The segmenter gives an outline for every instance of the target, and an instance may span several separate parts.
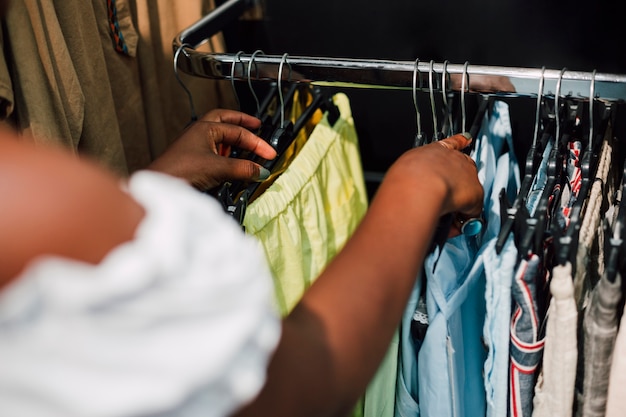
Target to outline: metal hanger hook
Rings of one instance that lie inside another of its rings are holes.
[[[278,90],[280,103],[281,119],[281,123],[280,127],[283,128],[285,121],[284,112],[285,114],[285,108],[283,95],[282,88],[282,77],[283,67],[286,62],[289,67],[289,72],[287,81],[291,80],[291,64],[287,63],[288,53],[284,53],[282,56],[278,71]]]
[[[462,122],[462,132],[466,132],[466,108],[465,103],[466,81],[467,77],[467,85],[469,91],[469,82],[468,67],[469,63],[467,60],[464,64],[463,68],[461,84],[461,100]]]
[[[413,102],[416,114],[417,133],[420,137],[422,135],[421,122],[421,117],[417,101],[417,79],[419,74],[420,82],[420,88],[421,86],[421,74],[419,71],[419,58],[414,61],[413,80],[413,87],[412,92]]]
[[[589,103],[589,148],[591,148],[592,143],[593,139],[594,127],[594,114],[593,107],[595,96],[595,84],[596,70],[594,69],[591,76],[590,88]]]
[[[534,130],[533,142],[532,147],[536,146],[537,138],[538,140],[539,128],[540,112],[543,96],[545,77],[545,66],[543,66],[541,70],[541,74],[539,82],[539,86],[537,99],[535,123]]]
[[[248,85],[256,104],[257,112],[257,116],[260,117],[260,103],[252,85],[251,78],[251,72],[253,63],[257,72],[257,78],[258,76],[258,67],[255,61],[256,56],[259,54],[266,55],[262,50],[256,50],[251,56],[248,66],[247,73],[247,79]]]
[[[561,86],[564,73],[566,70],[565,66],[560,72],[557,82],[556,88],[555,99],[556,133],[556,140],[558,141],[560,138],[560,117],[559,98],[561,91]]]
[[[438,123],[436,114],[435,103],[434,93],[433,80],[433,71],[434,61],[431,59],[429,69],[429,92],[430,96],[431,108],[433,123],[433,139],[438,138]]]
[[[195,122],[197,120],[197,116],[195,110],[192,94],[191,92],[182,80],[179,75],[178,68],[178,58],[180,54],[184,49],[186,47],[193,48],[188,44],[181,44],[177,49],[174,56],[174,73],[175,77],[186,93],[187,94],[190,106],[191,122]]]
[[[242,64],[241,58],[241,54],[243,54],[243,51],[238,51],[233,60],[233,62],[231,66],[231,72],[230,76],[231,80],[231,85],[236,101],[238,110],[241,110],[241,106],[237,91],[236,92],[235,81],[234,83],[235,78],[236,66],[238,62]]]
[[[447,94],[447,87],[448,77],[447,68],[449,61],[445,60],[443,63],[442,76],[442,93],[444,108],[444,118],[446,117],[448,118],[449,128],[448,135],[452,134],[453,124],[452,115],[451,110],[448,103]]]

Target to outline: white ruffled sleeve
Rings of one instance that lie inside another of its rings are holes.
[[[202,195],[177,179],[146,171],[137,173],[129,180],[128,191],[147,211],[134,240],[116,248],[97,266],[58,258],[47,258],[36,261],[11,285],[0,294],[0,408],[5,416],[187,416],[220,417],[227,416],[257,395],[264,382],[268,362],[280,336],[280,320],[272,301],[272,280],[261,250],[252,238],[243,234],[240,228],[211,197]]]

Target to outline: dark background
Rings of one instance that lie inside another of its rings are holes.
[[[225,38],[229,52],[243,50],[250,53],[258,48],[269,54],[280,54],[359,58],[429,61],[459,63],[468,61],[472,64],[560,69],[566,67],[571,70],[626,73],[626,8],[623,2],[603,0],[576,4],[570,1],[528,0],[388,0],[384,1],[344,0],[264,0],[265,18],[262,22],[240,21],[225,29]],[[363,164],[366,171],[384,172],[399,154],[410,147],[416,131],[415,115],[411,94],[407,91],[343,89],[350,98],[356,126],[359,134]],[[518,157],[523,158],[534,127],[534,99],[516,99],[509,100]]]
[[[273,52],[365,58],[385,58],[403,60],[413,60],[418,57],[423,60],[449,61],[461,63],[467,60],[474,64],[558,68],[567,67],[573,69],[589,71],[596,69],[600,72],[625,72],[624,40],[624,2],[603,0],[586,2],[584,6],[571,1],[529,0],[390,0],[383,1],[329,0],[308,1],[265,0],[267,18],[265,24],[268,35],[269,47]]]

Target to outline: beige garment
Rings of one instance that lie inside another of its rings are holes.
[[[600,153],[595,179],[592,184],[585,205],[584,212],[581,212],[581,222],[576,260],[577,265],[574,280],[574,295],[579,311],[586,307],[590,291],[604,273],[603,255],[604,243],[604,234],[601,220],[606,207],[606,201],[613,199],[612,184],[609,180],[613,150],[612,137],[612,129],[610,124],[606,130]]]
[[[0,58],[0,119],[4,122],[13,111],[14,105],[14,98],[10,75],[6,60],[2,58]],[[5,46],[4,35],[2,31],[0,31],[0,57],[4,57],[5,55]]]
[[[612,359],[609,381],[607,402],[606,411],[606,417],[619,417],[623,416],[626,409],[626,395],[624,395],[626,384],[626,308],[621,318],[621,325],[619,329],[615,343]]]
[[[172,0],[117,0],[119,24],[130,51],[130,57],[114,50],[109,27],[106,0],[23,0],[12,2],[2,25],[4,30],[3,53],[0,59],[0,112],[3,119],[10,118],[18,128],[30,134],[40,143],[60,143],[75,151],[92,156],[119,173],[124,174],[143,167],[162,152],[165,148],[182,130],[190,119],[190,108],[186,94],[174,78],[172,41],[176,34],[199,19],[210,7],[210,0],[187,0],[183,3]],[[197,113],[201,114],[217,106],[230,107],[234,101],[228,84],[181,75],[193,93]],[[217,38],[212,45],[221,43]]]
[[[128,59],[111,48],[104,48],[107,53],[108,70],[112,80],[129,79],[127,85],[112,82],[112,88],[118,111],[118,118],[123,137],[129,168],[131,172],[144,166],[161,153],[180,133],[191,119],[191,110],[187,95],[175,77],[173,62],[173,39],[177,34],[197,21],[213,7],[213,0],[186,0],[182,2],[174,0],[128,0],[135,27],[139,35],[136,62],[131,65],[124,63]],[[229,82],[204,79],[179,72],[180,77],[192,94],[196,114],[200,116],[211,109],[219,107],[235,108],[235,100]],[[224,52],[222,36],[218,35],[202,46],[202,51]],[[106,44],[110,46],[110,39],[105,39]],[[144,126],[137,126],[138,120]]]
[[[533,401],[533,417],[572,417],[575,388],[576,367],[578,355],[577,340],[577,323],[578,313],[574,297],[574,290],[571,265],[568,261],[565,265],[557,265],[553,267],[550,288],[552,296],[547,314],[548,318],[546,329],[545,343],[543,359],[543,367],[535,386],[535,395]]]
[[[101,49],[93,47],[100,44],[98,34],[93,30],[96,20],[91,4],[78,0],[67,0],[55,2],[38,0],[11,1],[6,17],[2,22],[5,30],[4,55],[11,78],[2,82],[13,86],[14,112],[12,116],[18,128],[32,135],[37,142],[51,143],[59,142],[74,150],[81,149],[98,157],[102,161],[119,172],[125,172],[124,155],[117,125],[112,122],[107,111],[114,110],[110,89],[91,88],[86,95],[85,86],[108,85],[105,64]],[[67,21],[73,21],[73,25],[65,28],[65,34],[63,26]]]

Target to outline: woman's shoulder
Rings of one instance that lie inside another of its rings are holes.
[[[114,247],[132,238],[135,230],[143,215],[143,210],[119,185],[120,180],[99,166],[61,149],[33,144],[4,129],[0,134],[0,202],[0,264],[4,265],[0,272],[0,287],[17,275],[34,258],[44,255],[57,255],[96,264]]]

